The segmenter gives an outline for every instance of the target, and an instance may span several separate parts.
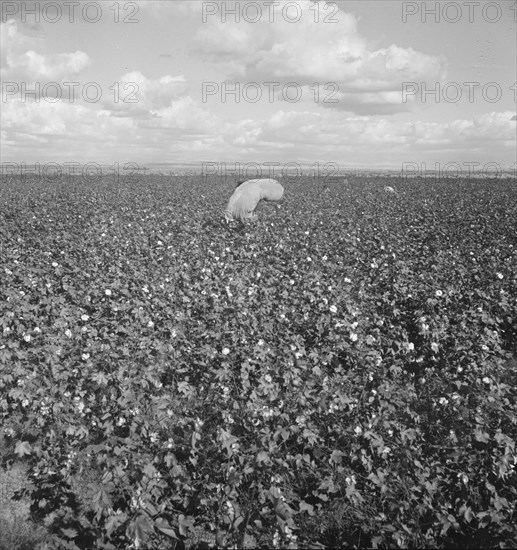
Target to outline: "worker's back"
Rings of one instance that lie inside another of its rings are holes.
[[[248,180],[238,185],[228,203],[225,213],[225,217],[228,221],[233,220],[238,220],[242,222],[248,221],[256,221],[259,217],[253,212],[261,200],[274,201],[278,201],[282,199],[284,194],[284,190],[281,184],[277,181],[273,179],[255,179]]]

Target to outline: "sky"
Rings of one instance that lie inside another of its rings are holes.
[[[516,96],[517,92],[517,13],[515,0],[492,2],[422,2],[379,0],[316,2],[305,0],[249,1],[153,0],[127,1],[122,0],[27,2],[1,0],[1,163],[135,163],[139,166],[154,163],[209,163],[213,166],[258,163],[283,167],[291,163],[324,167],[419,170],[452,166],[467,171],[495,165],[505,169],[516,168],[517,144]]]

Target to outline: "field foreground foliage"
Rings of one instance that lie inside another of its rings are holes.
[[[0,394],[2,469],[23,466],[28,480],[16,495],[30,501],[30,514],[41,548],[170,549],[192,545],[197,529],[213,535],[207,545],[308,548],[513,547],[517,539],[517,276],[517,190],[514,181],[450,181],[389,180],[398,193],[385,194],[382,181],[354,180],[342,185],[309,180],[283,181],[287,196],[281,207],[262,205],[258,224],[244,229],[224,224],[221,214],[233,189],[230,181],[148,176],[137,182],[53,183],[31,180],[2,183],[1,207]]]

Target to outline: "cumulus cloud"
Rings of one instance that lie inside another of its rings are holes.
[[[156,79],[147,78],[141,71],[132,71],[123,75],[119,80],[116,87],[119,93],[104,97],[103,107],[113,112],[114,116],[143,117],[150,117],[155,116],[155,112],[167,107],[175,100],[181,97],[188,90],[188,84],[183,75],[176,76],[164,75]]]
[[[328,103],[326,107],[364,113],[387,113],[407,110],[408,105],[402,103],[400,97],[389,93],[400,91],[403,82],[432,82],[444,78],[447,64],[443,58],[416,51],[410,47],[405,48],[392,44],[385,48],[373,49],[360,34],[357,18],[352,14],[340,11],[335,16],[338,22],[334,24],[325,23],[322,16],[316,23],[313,3],[303,0],[296,3],[300,10],[300,18],[294,25],[285,17],[277,16],[272,24],[265,15],[256,23],[235,22],[235,18],[210,17],[197,31],[194,42],[197,52],[221,68],[230,80],[242,82],[266,82],[277,81],[283,84],[291,81],[303,86],[315,83],[335,83],[343,101]],[[320,2],[321,10],[328,5],[324,2]],[[353,94],[366,93],[362,98]],[[367,105],[373,108],[368,112]],[[276,9],[281,11],[282,4]]]
[[[205,149],[209,152],[211,145],[221,140],[219,134],[222,123],[199,103],[188,96],[181,96],[179,91],[175,89],[174,82],[184,85],[183,81],[165,77],[153,80],[138,77],[143,90],[142,103],[134,105],[135,112],[112,109],[118,104],[103,105],[99,103],[94,104],[41,101],[37,103],[24,101],[18,98],[12,98],[2,107],[2,119],[4,135],[2,151],[4,158],[18,159],[24,150],[37,145],[37,150],[32,153],[39,159],[42,155],[53,160],[72,159],[77,160],[86,158],[96,161],[106,158],[129,157],[136,161],[172,150],[176,153]],[[168,94],[158,88],[161,79],[165,89],[170,85]],[[132,83],[136,75],[128,74],[125,79]]]
[[[320,156],[328,158],[330,152],[352,153],[368,151],[372,146],[377,151],[390,151],[433,150],[437,148],[446,148],[451,151],[462,151],[474,148],[483,148],[497,160],[502,150],[513,150],[516,143],[515,126],[511,120],[508,112],[493,112],[467,119],[457,119],[450,122],[439,123],[433,122],[399,122],[389,118],[362,116],[348,116],[344,113],[306,111],[302,112],[279,110],[271,117],[262,121],[247,120],[239,123],[226,131],[225,138],[230,146],[244,146],[255,153],[280,149],[288,152],[293,151],[308,158]]]
[[[298,161],[319,158],[342,163],[347,157],[352,164],[362,158],[365,163],[387,159],[391,162],[420,153],[439,151],[456,156],[475,154],[475,160],[511,158],[516,146],[515,111],[491,112],[469,117],[458,114],[456,119],[445,122],[407,121],[389,115],[408,109],[418,97],[410,95],[405,103],[401,99],[403,82],[432,83],[442,79],[446,66],[441,58],[394,44],[383,47],[373,46],[361,35],[358,18],[342,11],[333,15],[339,23],[323,24],[323,10],[319,22],[315,24],[312,3],[301,0],[295,3],[303,10],[301,18],[295,25],[277,17],[272,24],[265,17],[257,24],[233,23],[231,17],[223,24],[220,17],[210,17],[201,25],[201,2],[138,2],[142,12],[164,19],[164,14],[195,16],[199,24],[191,53],[195,61],[186,73],[189,79],[204,76],[206,68],[199,61],[211,61],[210,79],[218,70],[229,84],[257,82],[264,93],[261,108],[240,105],[235,119],[227,106],[219,112],[212,102],[200,102],[198,83],[194,87],[185,76],[161,75],[153,78],[140,69],[121,75],[110,74],[109,87],[118,82],[119,98],[106,90],[100,103],[22,102],[13,96],[2,108],[2,152],[12,159],[22,152],[44,153],[59,158],[99,160],[129,155],[135,160],[200,160],[213,159]],[[78,73],[91,62],[87,54],[81,51],[48,53],[44,41],[27,34],[30,30],[12,21],[2,25],[2,79],[30,82],[38,79],[64,82]],[[274,101],[267,105],[268,91],[264,82],[297,83],[303,90],[303,100],[290,105],[279,91]],[[152,53],[153,59],[161,52],[171,51],[172,45],[165,43]],[[314,98],[314,82],[320,83],[318,102]]]
[[[517,142],[517,136],[515,130],[515,126],[512,122],[510,112],[507,111],[503,112],[491,112],[476,116],[471,121],[455,121],[451,123],[452,140],[463,141],[471,141],[473,142],[486,140],[489,141],[504,142],[509,144]]]
[[[133,119],[138,128],[154,129],[178,134],[180,130],[187,135],[193,133],[205,133],[213,131],[221,124],[216,115],[214,115],[199,102],[186,94],[190,86],[183,75],[176,76],[166,75],[153,79],[147,77],[139,71],[132,71],[122,76],[118,84],[119,94],[118,101],[114,101],[114,96],[107,97],[103,104],[103,108],[109,111],[116,117],[127,117]]]
[[[19,99],[13,99],[7,103],[2,113],[4,129],[8,132],[20,135],[36,135],[50,139],[60,137],[68,137],[72,139],[79,137],[97,139],[102,135],[106,140],[115,128],[122,128],[126,131],[134,124],[130,121],[119,120],[109,116],[109,112],[102,110],[95,110],[83,105],[63,102],[51,103],[43,101],[39,103],[23,101]]]
[[[184,96],[173,101],[166,107],[152,112],[153,116],[145,120],[139,121],[138,126],[144,128],[149,128],[162,131],[168,131],[186,136],[190,134],[201,134],[205,135],[216,134],[222,125],[217,116],[213,114],[189,96]]]
[[[44,45],[41,39],[25,35],[19,30],[17,21],[11,20],[0,24],[1,46],[1,77],[4,82],[9,81],[21,82],[52,81],[60,82],[67,80],[76,75],[90,63],[90,58],[85,52],[78,50],[68,53],[43,53],[39,51]]]
[[[516,144],[515,127],[511,112],[490,112],[471,118],[461,118],[448,122],[398,122],[390,117],[350,116],[343,112],[278,110],[273,115],[260,120],[248,118],[224,122],[186,95],[172,100],[168,106],[153,111],[153,116],[137,117],[117,117],[105,109],[93,110],[91,106],[63,103],[30,103],[12,100],[3,107],[3,128],[2,147],[5,158],[16,159],[20,153],[31,149],[54,159],[64,158],[78,160],[128,157],[137,162],[160,158],[201,161],[214,158],[250,161],[303,161],[317,158],[331,160],[341,165],[348,159],[350,163],[372,162],[371,151],[375,151],[375,163],[385,160],[388,165],[404,160],[417,160],[436,151],[448,151],[451,159],[500,162],[513,156]]]
[[[402,98],[401,91],[352,92],[342,92],[338,91],[334,94],[328,96],[321,101],[322,106],[354,113],[361,115],[390,115],[399,112],[408,111],[414,102],[414,97],[410,97],[403,103]]]

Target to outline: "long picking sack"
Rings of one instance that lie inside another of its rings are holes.
[[[258,217],[254,212],[258,204],[261,200],[272,201],[279,201],[283,198],[284,192],[283,186],[277,181],[273,179],[253,179],[246,181],[238,186],[235,190],[229,201],[224,214],[227,221],[238,220],[244,223],[247,221],[257,221]]]

